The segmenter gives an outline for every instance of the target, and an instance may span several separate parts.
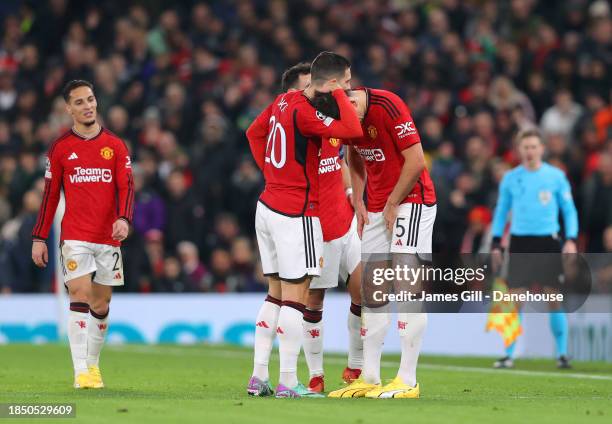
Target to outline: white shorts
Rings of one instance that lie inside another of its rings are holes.
[[[95,283],[111,286],[120,286],[124,285],[123,267],[121,251],[120,247],[75,240],[66,240],[61,244],[60,253],[60,259],[65,282],[95,272],[93,279]]]
[[[357,226],[356,217],[354,217],[350,227],[345,235],[331,241],[324,243],[324,251],[323,255],[324,261],[320,277],[313,278],[310,284],[310,289],[324,289],[336,287],[338,284],[338,276],[346,283],[349,274],[350,276],[361,261],[361,242],[357,233]]]
[[[369,225],[364,226],[362,241],[362,253],[366,254],[375,253],[407,253],[418,254],[423,259],[431,260],[433,228],[437,209],[436,205],[430,206],[422,204],[406,203],[399,206],[398,215],[392,232],[388,232],[382,212],[368,213]]]
[[[306,276],[316,276],[320,275],[323,258],[323,240],[319,217],[290,217],[273,211],[259,201],[256,210],[255,225],[256,233],[264,276],[277,274],[281,280],[290,281],[300,280]]]

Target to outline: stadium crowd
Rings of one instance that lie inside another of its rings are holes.
[[[71,126],[60,92],[64,83],[74,78],[91,80],[95,85],[99,115],[105,126],[128,142],[134,162],[136,201],[132,235],[124,245],[126,290],[138,292],[258,291],[267,289],[258,264],[254,235],[254,210],[264,181],[250,156],[244,130],[278,92],[283,69],[314,57],[320,50],[333,50],[352,60],[353,84],[389,89],[401,96],[410,107],[421,137],[438,196],[438,214],[434,235],[434,251],[471,252],[487,249],[487,235],[501,175],[517,163],[512,137],[518,130],[537,125],[546,136],[549,162],[563,169],[570,179],[580,215],[580,251],[612,252],[612,24],[610,3],[600,0],[537,1],[383,0],[346,1],[306,0],[176,1],[170,8],[163,1],[10,1],[0,3],[0,293],[51,291],[53,268],[38,270],[31,262],[31,233],[41,201],[46,150],[51,142]]]

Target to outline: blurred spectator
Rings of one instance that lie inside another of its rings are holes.
[[[232,267],[232,262],[230,254],[226,249],[218,248],[211,253],[210,265],[211,264],[210,274],[206,276],[204,283],[205,290],[210,291],[219,292],[236,291],[239,282],[237,276],[233,274]]]
[[[164,259],[164,269],[163,276],[159,284],[161,291],[179,293],[193,291],[191,286],[188,284],[187,279],[181,267],[180,261],[175,257],[171,256]]]
[[[194,243],[187,241],[183,241],[178,244],[177,249],[178,254],[181,264],[183,273],[186,277],[190,291],[200,291],[202,288],[204,278],[208,272],[206,268],[200,260],[198,248]]]
[[[563,136],[568,139],[571,135],[574,127],[582,112],[582,107],[573,101],[571,92],[566,89],[560,89],[555,95],[555,104],[544,112],[540,125],[544,133],[548,135],[554,134]]]
[[[586,180],[582,189],[582,204],[581,224],[587,238],[587,252],[604,252],[604,241],[602,235],[605,229],[612,226],[612,153],[608,152],[599,156],[599,168]]]
[[[492,213],[490,209],[484,206],[476,206],[469,211],[468,216],[468,228],[463,238],[460,253],[488,253],[490,250],[491,239],[490,230],[490,226],[492,219]]]
[[[176,246],[178,242],[186,240],[196,242],[201,241],[203,221],[205,218],[204,207],[189,187],[183,171],[177,169],[170,172],[167,179],[168,204],[167,213],[167,223],[165,233],[165,242],[166,248],[171,250]]]

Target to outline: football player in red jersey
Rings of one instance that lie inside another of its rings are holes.
[[[108,326],[109,307],[113,286],[124,285],[123,269],[120,244],[128,236],[129,224],[132,218],[134,193],[129,152],[123,141],[100,125],[97,120],[97,103],[92,84],[82,80],[73,80],[66,85],[63,91],[67,112],[73,117],[73,127],[52,143],[48,151],[43,201],[33,233],[32,258],[37,266],[45,267],[49,260],[46,242],[63,187],[66,205],[60,235],[61,264],[70,299],[70,310],[68,318],[68,334],[75,375],[74,388],[103,388],[103,383],[99,368],[99,358]]]
[[[248,393],[257,396],[263,396],[271,394],[271,388],[268,381],[269,380],[268,365],[276,333],[278,317],[281,305],[281,283],[277,274],[267,275],[268,287],[268,293],[257,314],[254,341],[254,361],[253,376],[249,382]],[[300,63],[288,69],[282,74],[281,85],[283,92],[303,91],[310,83],[310,63]],[[250,147],[261,149],[259,153],[253,152],[254,158],[265,154],[265,146],[255,144]]]
[[[362,255],[382,255],[383,259],[372,265],[382,267],[390,265],[417,267],[424,261],[431,261],[432,235],[436,212],[436,198],[434,188],[426,167],[419,136],[407,105],[395,94],[385,90],[362,88],[351,91],[351,98],[356,106],[365,133],[361,138],[350,140],[349,157],[359,234],[362,240]],[[391,321],[387,306],[371,299],[373,292],[369,284],[370,279],[366,277],[364,286],[365,302],[369,305],[364,309],[362,330],[364,354],[364,364],[361,378],[346,388],[330,393],[330,397],[418,398],[420,390],[416,380],[416,370],[422,339],[427,323],[427,316],[418,306],[414,307],[407,302],[398,305],[398,328],[401,340],[402,354],[400,367],[396,379],[382,387],[380,377],[380,361],[384,339]],[[367,208],[363,200],[364,187],[367,193]],[[386,254],[391,254],[391,262],[385,259]],[[420,281],[411,290],[419,290]]]
[[[343,89],[350,88],[350,62],[341,56],[330,52],[323,52],[316,57],[311,66],[311,85],[304,90],[281,94],[260,114],[247,131],[247,137],[256,162],[263,171],[266,184],[258,203],[256,215],[256,230],[264,275],[277,275],[281,282],[281,304],[276,329],[279,340],[280,364],[280,376],[276,397],[299,397],[311,394],[297,379],[297,359],[301,345],[303,332],[302,323],[305,293],[313,276],[319,275],[322,262],[322,233],[318,215],[318,155],[322,138],[352,138],[361,136],[362,132],[357,115]],[[334,119],[317,112],[311,103],[312,98],[331,93],[338,105],[342,119]],[[249,383],[248,393],[255,395],[270,394],[269,390],[251,389],[259,382],[268,387],[267,375],[259,376],[256,371]]]
[[[324,263],[319,277],[314,277],[311,283],[304,318],[304,352],[309,369],[310,378],[309,389],[316,392],[324,392],[323,343],[323,325],[322,318],[325,291],[338,285],[339,277],[347,283],[351,298],[351,304],[348,316],[347,326],[349,333],[348,363],[343,372],[343,381],[350,383],[359,377],[363,363],[363,345],[360,334],[361,322],[361,297],[360,293],[361,275],[361,242],[357,233],[357,222],[351,202],[350,174],[344,159],[341,140],[336,138],[329,138],[322,141],[319,162],[319,185],[320,219],[324,242]]]

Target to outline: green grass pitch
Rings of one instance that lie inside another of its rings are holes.
[[[575,363],[574,371],[558,371],[551,360],[517,360],[515,370],[490,370],[492,358],[421,357],[418,378],[421,384],[421,400],[334,399],[293,399],[251,398],[246,395],[245,387],[251,371],[251,350],[225,346],[106,346],[102,353],[101,367],[106,386],[103,390],[75,390],[71,388],[72,372],[68,347],[63,345],[0,345],[0,403],[76,403],[77,419],[55,419],[51,422],[116,423],[282,423],[292,424],[313,423],[429,423],[521,422],[538,423],[612,422],[612,363]],[[326,355],[326,390],[332,390],[340,386],[340,376],[346,358],[336,355]],[[382,375],[385,380],[393,377],[399,360],[395,355],[384,355]],[[278,374],[277,354],[272,357],[271,374],[274,384]],[[307,383],[305,364],[300,362],[300,375],[303,382]],[[42,420],[0,419],[0,422],[38,422]]]

